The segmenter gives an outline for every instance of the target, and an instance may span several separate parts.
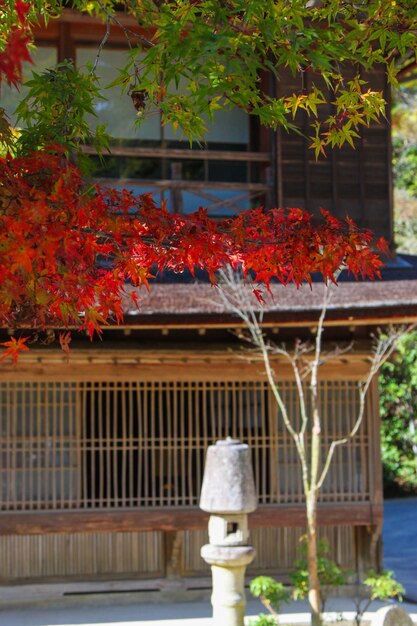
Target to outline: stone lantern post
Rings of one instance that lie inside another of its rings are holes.
[[[209,527],[209,543],[201,548],[201,556],[211,566],[213,583],[212,601],[214,626],[243,626],[245,605],[244,576],[246,567],[255,558],[255,549],[248,545],[249,537],[247,514],[255,510],[257,505],[250,451],[248,446],[230,438],[216,443],[208,448],[199,507],[210,514]]]

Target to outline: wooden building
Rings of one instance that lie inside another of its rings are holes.
[[[252,538],[259,554],[250,571],[285,575],[292,566],[304,523],[300,471],[291,441],[285,431],[258,360],[242,359],[238,340],[229,332],[240,323],[214,301],[213,290],[206,284],[193,284],[185,279],[155,282],[140,311],[126,311],[125,324],[104,330],[104,341],[91,344],[80,336],[68,362],[58,349],[35,347],[14,367],[2,364],[0,371],[1,436],[0,583],[109,581],[117,579],[133,581],[134,588],[164,588],[172,580],[188,589],[206,584],[208,571],[198,552],[206,537],[207,516],[197,508],[206,447],[219,438],[230,435],[249,443],[252,449],[260,509],[251,516]],[[153,193],[175,211],[191,211],[204,204],[213,216],[226,216],[261,203],[267,206],[299,206],[315,211],[322,206],[343,217],[347,213],[359,223],[392,240],[391,159],[389,122],[365,130],[356,151],[345,148],[317,161],[302,136],[264,130],[240,111],[219,114],[203,148],[191,150],[154,117],[137,133],[133,128],[134,111],[128,97],[112,90],[98,108],[99,118],[109,123],[109,131],[117,140],[104,167],[97,163],[96,175],[108,183]],[[367,370],[371,331],[380,324],[417,318],[417,261],[411,257],[393,260],[380,283],[342,281],[329,312],[326,335],[330,342],[354,338],[358,349],[323,368],[320,385],[327,439],[346,431],[355,416],[357,382]],[[356,439],[339,451],[322,492],[320,508],[321,531],[329,540],[335,557],[343,567],[361,569],[378,563],[382,508],[381,469],[379,447],[378,390],[376,379],[369,394],[364,422]],[[71,56],[80,66],[93,59],[104,28],[93,19],[68,13],[38,33],[38,67]],[[275,298],[266,311],[266,328],[288,341],[314,333],[320,305],[319,287],[309,290],[275,286]],[[121,64],[124,40],[115,30],[101,57],[99,71],[106,82]],[[286,400],[297,420],[297,394],[285,363],[276,362]],[[374,87],[384,87],[384,75],[376,71],[371,77]],[[15,95],[11,92],[2,95],[3,106],[10,106]],[[291,78],[280,85],[291,89]]]

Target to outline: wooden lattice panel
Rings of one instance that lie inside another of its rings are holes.
[[[285,429],[267,384],[263,382],[116,382],[97,382],[10,382],[0,384],[0,414],[2,438],[0,444],[1,506],[2,510],[110,510],[143,507],[197,506],[201,486],[205,451],[216,439],[232,436],[248,443],[252,450],[256,483],[260,504],[302,503],[300,468],[292,441]],[[330,474],[323,487],[322,501],[367,501],[370,497],[369,421],[367,417],[357,437],[346,446],[337,450]],[[356,382],[321,382],[321,400],[324,428],[324,444],[328,445],[331,439],[347,433],[354,421],[357,408]],[[282,392],[294,423],[299,419],[297,396],[293,383],[283,383]]]
[[[1,487],[2,508],[8,510],[18,510],[23,509],[34,510],[46,508],[55,509],[73,506],[79,497],[79,466],[80,454],[79,445],[80,439],[76,390],[73,384],[37,383],[2,383],[0,387],[1,445]]]

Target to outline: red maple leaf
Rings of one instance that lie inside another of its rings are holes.
[[[22,1],[20,0],[16,0],[15,5],[15,9],[17,13],[18,17],[19,20],[22,25],[24,25],[26,21],[26,16],[30,9],[30,4]]]
[[[65,333],[59,333],[59,342],[62,350],[68,355],[69,355],[70,350],[69,345],[71,341],[71,334],[69,331]]]
[[[4,360],[9,357],[13,358],[13,363],[16,364],[18,360],[19,354],[21,352],[29,350],[28,346],[25,345],[29,338],[30,337],[21,337],[17,339],[14,337],[10,337],[12,338],[8,341],[0,343],[0,345],[7,348],[3,354],[0,358],[0,362]]]
[[[253,288],[253,293],[257,299],[260,304],[264,304],[265,302],[264,297],[263,299],[262,291],[259,289],[255,288],[254,290]]]
[[[150,195],[136,196],[126,190],[108,189],[96,186],[93,193],[83,183],[79,170],[62,158],[62,149],[54,145],[27,156],[0,158],[0,320],[5,327],[23,325],[42,330],[64,326],[87,330],[89,335],[100,334],[103,325],[122,322],[126,295],[125,285],[152,287],[147,282],[159,272],[168,270],[178,273],[197,268],[205,270],[214,285],[217,270],[229,264],[254,280],[258,287],[252,291],[259,302],[263,303],[262,287],[270,291],[271,281],[300,283],[311,282],[312,273],[319,272],[325,281],[334,280],[334,273],[344,264],[355,276],[378,277],[382,263],[375,252],[370,232],[359,229],[352,220],[333,220],[325,212],[322,221],[313,223],[311,215],[298,209],[268,211],[258,208],[223,221],[214,221],[203,209],[188,215],[170,214],[164,206],[158,207]],[[16,362],[20,351],[27,350],[24,339],[13,339],[3,344],[6,350],[1,360],[9,356]],[[58,336],[62,349],[68,354],[70,336],[67,331]],[[133,290],[132,303],[138,300]]]
[[[387,241],[384,237],[380,237],[376,243],[376,246],[379,251],[384,254],[388,254],[390,252],[389,245]]]
[[[29,46],[31,38],[26,29],[21,28],[17,28],[11,30],[8,36],[5,48],[0,54],[0,83],[4,74],[6,81],[9,85],[16,85],[21,81],[22,73],[22,63],[25,61],[32,62],[29,52]]]

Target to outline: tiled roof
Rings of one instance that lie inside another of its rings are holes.
[[[328,318],[340,319],[373,318],[404,318],[417,317],[417,257],[402,256],[385,268],[382,280],[370,281],[357,281],[342,275],[338,287],[334,289],[331,302],[328,308]],[[155,282],[148,293],[143,290],[139,292],[140,304],[139,311],[126,297],[126,324],[148,323],[155,321],[155,323],[189,323],[194,322],[215,323],[231,317],[231,309],[222,301],[217,289],[206,282],[189,282],[183,276],[182,280],[165,277],[165,279]],[[293,284],[285,286],[278,284],[272,285],[273,298],[265,297],[266,302],[264,306],[265,318],[271,321],[301,321],[316,318],[322,304],[323,294],[323,285],[316,281],[311,288],[306,284],[297,289]]]

